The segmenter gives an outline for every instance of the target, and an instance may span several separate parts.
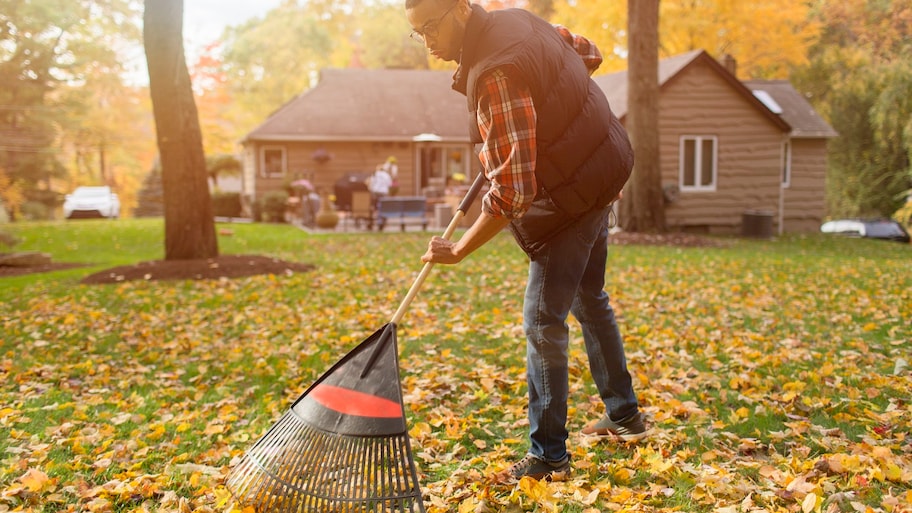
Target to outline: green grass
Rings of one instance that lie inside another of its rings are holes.
[[[0,510],[83,511],[177,510],[181,499],[194,508],[225,509],[219,473],[258,438],[319,375],[391,317],[416,275],[429,233],[309,234],[286,225],[220,225],[233,233],[219,238],[220,252],[261,254],[316,265],[314,272],[219,281],[131,282],[99,286],[80,285],[79,280],[94,271],[163,257],[163,221],[155,219],[12,224],[3,227],[23,241],[16,249],[49,252],[57,262],[80,262],[86,267],[0,280]],[[912,282],[910,245],[811,236],[765,241],[727,239],[717,248],[611,247],[606,283],[625,336],[629,364],[640,400],[655,429],[655,436],[637,448],[569,439],[576,469],[570,482],[548,485],[559,511],[625,509],[708,512],[749,500],[770,511],[798,511],[807,492],[824,498],[840,490],[857,490],[856,500],[875,511],[896,511],[892,501],[912,501],[910,370],[893,373],[898,360],[912,361]],[[504,234],[458,266],[436,266],[398,328],[402,385],[424,491],[436,500],[433,513],[481,502],[491,511],[547,511],[549,502],[512,489],[492,486],[482,476],[506,465],[526,449],[524,351],[520,314],[527,265],[524,256]],[[577,324],[571,320],[571,433],[600,414]],[[31,469],[50,478],[36,490],[26,487]],[[837,462],[829,474],[813,471],[822,460]],[[799,477],[810,485],[797,491],[786,489]],[[214,470],[212,475],[180,466],[190,463]]]

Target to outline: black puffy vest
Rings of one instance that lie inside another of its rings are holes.
[[[488,12],[476,5],[472,5],[473,12],[466,30],[462,56],[454,80],[453,88],[467,96],[470,132],[474,143],[482,142],[476,119],[477,100],[475,91],[479,78],[487,71],[497,68],[520,80],[530,88],[537,115],[537,155],[536,178],[559,210],[572,217],[606,205],[615,199],[629,176],[633,163],[633,153],[626,132],[612,112],[604,94],[591,78],[580,56],[557,32],[551,24],[524,10],[510,9]]]

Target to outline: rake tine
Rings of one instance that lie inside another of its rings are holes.
[[[306,492],[310,490],[312,485],[312,481],[316,473],[312,471],[313,461],[316,454],[323,445],[323,439],[322,434],[316,431],[312,431],[313,435],[309,437],[310,443],[304,448],[302,456],[302,466],[299,473],[298,483],[301,489]],[[310,493],[304,494],[309,497]]]
[[[343,487],[345,479],[345,470],[344,463],[346,455],[346,440],[343,436],[336,439],[335,453],[329,461],[330,468],[332,469],[331,478],[326,484],[326,488],[330,497],[345,497],[341,494],[343,491]]]
[[[356,496],[358,501],[365,502],[370,499],[368,492],[370,488],[370,470],[368,465],[372,440],[362,440],[359,452],[358,466],[360,478],[360,485]]]
[[[275,462],[281,459],[288,436],[294,426],[287,414],[280,421],[257,445],[260,450],[250,455],[252,461],[262,474],[256,487],[250,494],[257,504],[270,501],[271,480],[275,478],[272,469]]]
[[[345,491],[344,495],[347,500],[354,501],[361,485],[361,479],[357,461],[358,451],[360,447],[359,440],[354,437],[349,437],[348,442],[348,449],[346,471],[347,476],[343,484]]]
[[[289,455],[284,466],[285,471],[283,474],[279,468],[276,473],[278,479],[287,484],[289,499],[289,507],[292,512],[294,509],[298,494],[294,492],[298,484],[297,477],[300,471],[300,467],[306,455],[304,448],[306,441],[302,440],[300,436],[296,436],[289,448]]]
[[[371,439],[367,444],[366,450],[364,451],[366,456],[365,467],[364,471],[366,480],[366,484],[364,488],[364,499],[370,499],[370,491],[376,489],[376,477],[377,473],[374,470],[372,463],[375,459],[375,455],[376,439]]]
[[[396,490],[394,482],[395,477],[391,471],[390,462],[392,459],[392,453],[393,449],[392,444],[396,439],[392,438],[384,445],[384,450],[385,454],[383,459],[385,467],[385,471],[384,473],[387,477],[387,489],[386,496],[390,497],[394,495]]]
[[[343,448],[344,450],[344,438],[337,438],[334,440],[333,453],[323,464],[329,467],[328,479],[324,483],[324,490],[326,495],[330,497],[339,497],[338,487],[341,481],[339,474],[340,470],[339,465],[340,457],[344,457]]]

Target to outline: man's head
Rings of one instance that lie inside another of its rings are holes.
[[[468,0],[406,0],[405,6],[407,19],[413,28],[412,37],[423,43],[434,56],[444,60],[453,61],[458,60],[462,49],[466,25],[471,14],[471,10]]]

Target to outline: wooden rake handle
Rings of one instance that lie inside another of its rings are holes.
[[[472,185],[458,206],[456,212],[442,236],[446,241],[450,239],[484,184],[485,178],[483,173],[479,173],[476,177]],[[428,261],[422,268],[390,322],[395,325],[399,323],[404,316],[405,312],[417,293],[419,289],[429,274],[434,264]]]

